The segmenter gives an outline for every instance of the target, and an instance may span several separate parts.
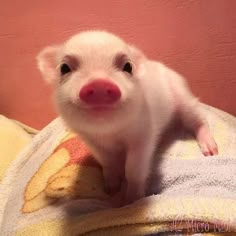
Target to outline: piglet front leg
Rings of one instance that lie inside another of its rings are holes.
[[[107,160],[106,163],[104,163],[102,167],[103,169],[103,174],[105,182],[105,188],[106,192],[111,194],[115,193],[119,191],[121,187],[121,183],[123,179],[124,173],[124,167],[120,161],[116,159],[108,160],[106,159]],[[109,158],[111,159],[111,157]]]
[[[102,168],[103,175],[105,184],[105,191],[110,194],[114,193],[119,191],[121,184],[122,178],[124,175],[124,159],[120,153],[121,152],[111,151],[107,148],[104,147],[104,145],[98,145],[98,142],[94,141],[95,140],[92,141],[86,137],[83,137],[84,141],[85,140],[87,145],[93,154],[94,158],[95,158]]]
[[[189,129],[195,136],[202,153],[206,156],[217,155],[218,153],[218,148],[216,143],[211,133],[207,120],[205,119],[205,115],[202,109],[201,105],[196,97],[192,94],[187,85],[184,79],[175,72],[167,68],[167,74],[170,79],[169,81],[173,96],[175,99],[175,103],[177,111],[180,116],[181,120],[185,127]]]
[[[127,154],[125,168],[125,172],[127,184],[127,187],[125,199],[125,204],[128,204],[134,202],[134,201],[139,199],[145,197],[146,184],[148,176],[149,176],[151,167],[152,160],[154,153],[156,145],[155,138],[150,137],[147,142],[144,137],[143,140],[139,142],[135,143],[132,143],[129,147]]]
[[[218,153],[218,148],[216,143],[212,135],[207,121],[204,116],[203,111],[199,102],[193,96],[187,95],[187,91],[185,95],[186,96],[188,97],[183,97],[181,102],[179,105],[179,113],[181,117],[183,123],[185,127],[187,127],[195,136],[198,144],[204,156],[210,156],[217,155]]]

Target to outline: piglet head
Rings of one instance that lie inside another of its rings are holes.
[[[133,47],[127,44],[120,38],[110,33],[102,31],[87,31],[76,35],[71,38],[63,45],[47,47],[38,55],[38,66],[45,79],[53,85],[54,89],[54,101],[59,112],[68,123],[89,122],[104,122],[104,120],[124,120],[121,116],[130,113],[134,108],[138,106],[138,101],[142,92],[139,87],[139,78],[138,73],[140,65],[144,58],[143,54]]]

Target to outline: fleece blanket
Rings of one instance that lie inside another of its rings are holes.
[[[79,235],[199,235],[236,235],[236,118],[214,108],[203,105],[211,129],[218,145],[220,155],[212,157],[203,157],[194,138],[184,130],[172,131],[160,146],[156,154],[151,177],[147,184],[148,196],[130,205],[119,208],[113,208],[110,202],[112,197],[106,194],[104,190],[104,182],[101,168],[93,158],[90,152],[82,141],[74,134],[66,129],[59,117],[37,134],[6,170],[4,179],[0,182],[0,236],[15,235],[48,235],[52,236]]]
[[[27,126],[22,124],[22,123],[11,120],[2,115],[0,115],[0,161],[1,159],[0,168],[0,182],[1,180],[5,174],[5,172],[15,158],[18,153],[31,141],[33,134],[34,136],[37,132],[38,131]]]

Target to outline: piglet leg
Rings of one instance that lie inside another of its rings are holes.
[[[120,189],[122,177],[124,176],[124,160],[120,157],[119,153],[117,154],[111,151],[111,152],[107,151],[103,148],[99,146],[94,142],[92,142],[87,139],[86,138],[86,143],[94,155],[94,157],[102,167],[103,174],[105,185],[105,189],[107,193],[114,193],[118,191]]]
[[[152,160],[153,155],[155,150],[156,144],[155,140],[150,138],[146,141],[144,137],[142,141],[135,144],[130,145],[128,150],[126,163],[125,166],[125,172],[127,184],[127,187],[125,199],[125,204],[128,204],[133,202],[143,197],[145,197],[146,183],[150,172]]]
[[[202,152],[205,156],[214,155],[218,155],[218,150],[217,145],[211,133],[206,119],[200,103],[197,98],[193,95],[188,87],[187,83],[185,81],[180,75],[173,71],[167,68],[168,72],[167,77],[169,77],[170,86],[177,112],[180,116],[180,118],[184,126],[194,133],[199,146]]]
[[[212,135],[207,121],[205,118],[201,105],[197,99],[192,95],[190,91],[186,89],[186,86],[182,86],[178,94],[178,111],[180,115],[182,122],[189,130],[193,132],[195,136],[199,146],[202,152],[205,156],[217,155],[218,153],[218,148],[216,143]]]
[[[105,186],[106,192],[110,193],[112,194],[117,192],[120,190],[123,174],[122,167],[119,162],[120,161],[115,162],[115,161],[113,162],[109,161],[111,162],[107,162],[104,166],[103,164],[103,174],[105,181]]]

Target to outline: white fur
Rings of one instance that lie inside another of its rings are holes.
[[[125,177],[127,181],[126,202],[131,202],[145,195],[145,183],[148,176],[154,151],[162,133],[173,117],[178,113],[187,127],[195,133],[199,144],[205,154],[217,154],[217,147],[211,135],[206,122],[201,113],[198,101],[191,93],[180,75],[160,63],[149,60],[137,49],[129,45],[113,34],[103,31],[87,31],[76,35],[59,47],[49,47],[42,51],[38,57],[39,67],[45,78],[51,81],[55,89],[54,99],[58,111],[70,128],[77,132],[90,148],[103,168],[104,176],[109,189],[117,189],[120,184],[120,178]],[[118,86],[121,92],[121,98],[119,102],[103,113],[94,115],[89,108],[79,99],[78,94],[83,86],[98,78],[105,78]],[[76,69],[64,77],[60,76],[59,68],[66,55],[72,55],[78,62]],[[119,53],[124,53],[133,66],[133,71],[131,75],[114,66],[114,57]]]

